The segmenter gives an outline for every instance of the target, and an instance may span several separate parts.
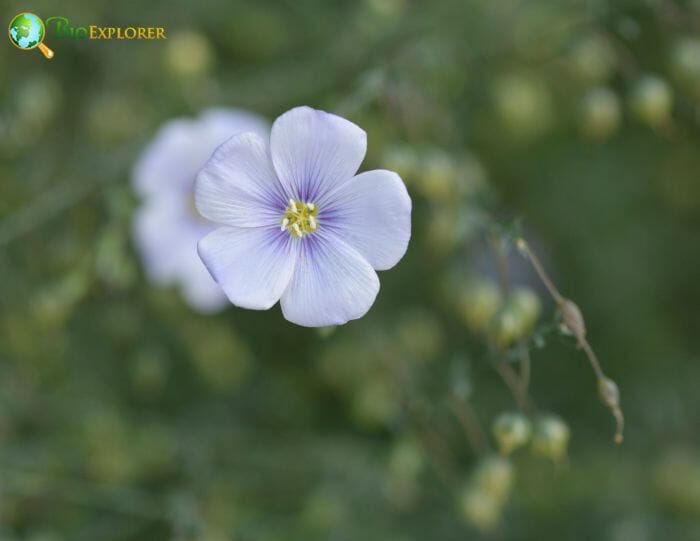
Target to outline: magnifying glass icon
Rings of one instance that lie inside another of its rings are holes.
[[[43,42],[45,35],[45,25],[41,18],[32,13],[24,12],[15,16],[10,23],[8,30],[9,39],[13,45],[22,50],[29,50],[38,48],[47,59],[52,59],[55,53],[48,47]]]

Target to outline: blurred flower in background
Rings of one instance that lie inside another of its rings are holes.
[[[142,199],[142,205],[134,215],[133,232],[136,245],[150,280],[158,286],[178,285],[185,300],[192,308],[205,313],[218,311],[226,305],[226,298],[221,289],[213,280],[197,255],[197,241],[214,229],[213,225],[199,215],[194,207],[192,191],[195,177],[216,147],[234,135],[250,131],[265,136],[269,128],[264,119],[251,113],[234,109],[209,109],[196,119],[173,119],[162,127],[140,157],[133,170],[132,183],[134,190]]]

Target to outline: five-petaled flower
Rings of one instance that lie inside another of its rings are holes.
[[[384,170],[374,170],[355,175],[366,153],[366,133],[356,125],[338,116],[306,107],[297,107],[280,116],[273,124],[269,144],[257,134],[243,134],[231,138],[217,149],[198,176],[195,185],[196,207],[203,216],[221,225],[197,244],[200,256],[233,305],[252,309],[269,309],[279,300],[285,318],[294,323],[310,327],[337,325],[363,316],[372,305],[379,290],[379,281],[375,270],[385,270],[394,266],[406,252],[411,230],[411,200],[398,174]]]
[[[234,135],[251,131],[266,135],[270,132],[266,121],[254,114],[234,109],[209,109],[196,119],[178,118],[165,124],[146,148],[135,165],[132,179],[134,188],[143,201],[134,218],[133,230],[135,242],[149,279],[157,285],[178,285],[186,302],[197,311],[209,313],[219,310],[228,304],[226,297],[211,277],[197,255],[197,241],[217,227],[196,214],[192,198],[192,190],[195,177],[216,147]]]

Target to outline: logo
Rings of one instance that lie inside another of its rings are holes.
[[[47,59],[52,59],[55,53],[43,43],[46,31],[44,23],[41,18],[32,13],[26,12],[16,15],[11,21],[8,29],[8,33],[10,41],[14,46],[22,50],[30,50],[38,48]]]
[[[167,39],[164,27],[118,27],[91,25],[73,27],[67,17],[61,16],[53,16],[46,19],[46,23],[34,13],[25,12],[17,15],[11,20],[8,31],[11,43],[16,47],[22,50],[29,50],[38,48],[48,60],[54,58],[54,52],[43,43],[47,30],[47,24],[52,39],[59,40],[64,39],[87,40],[158,40]]]

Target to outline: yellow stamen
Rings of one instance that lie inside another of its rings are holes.
[[[308,202],[304,203],[290,199],[288,207],[286,208],[281,221],[281,230],[287,230],[290,234],[296,238],[302,238],[307,235],[315,232],[318,228],[318,222],[317,218],[318,212],[318,207],[313,203]]]

